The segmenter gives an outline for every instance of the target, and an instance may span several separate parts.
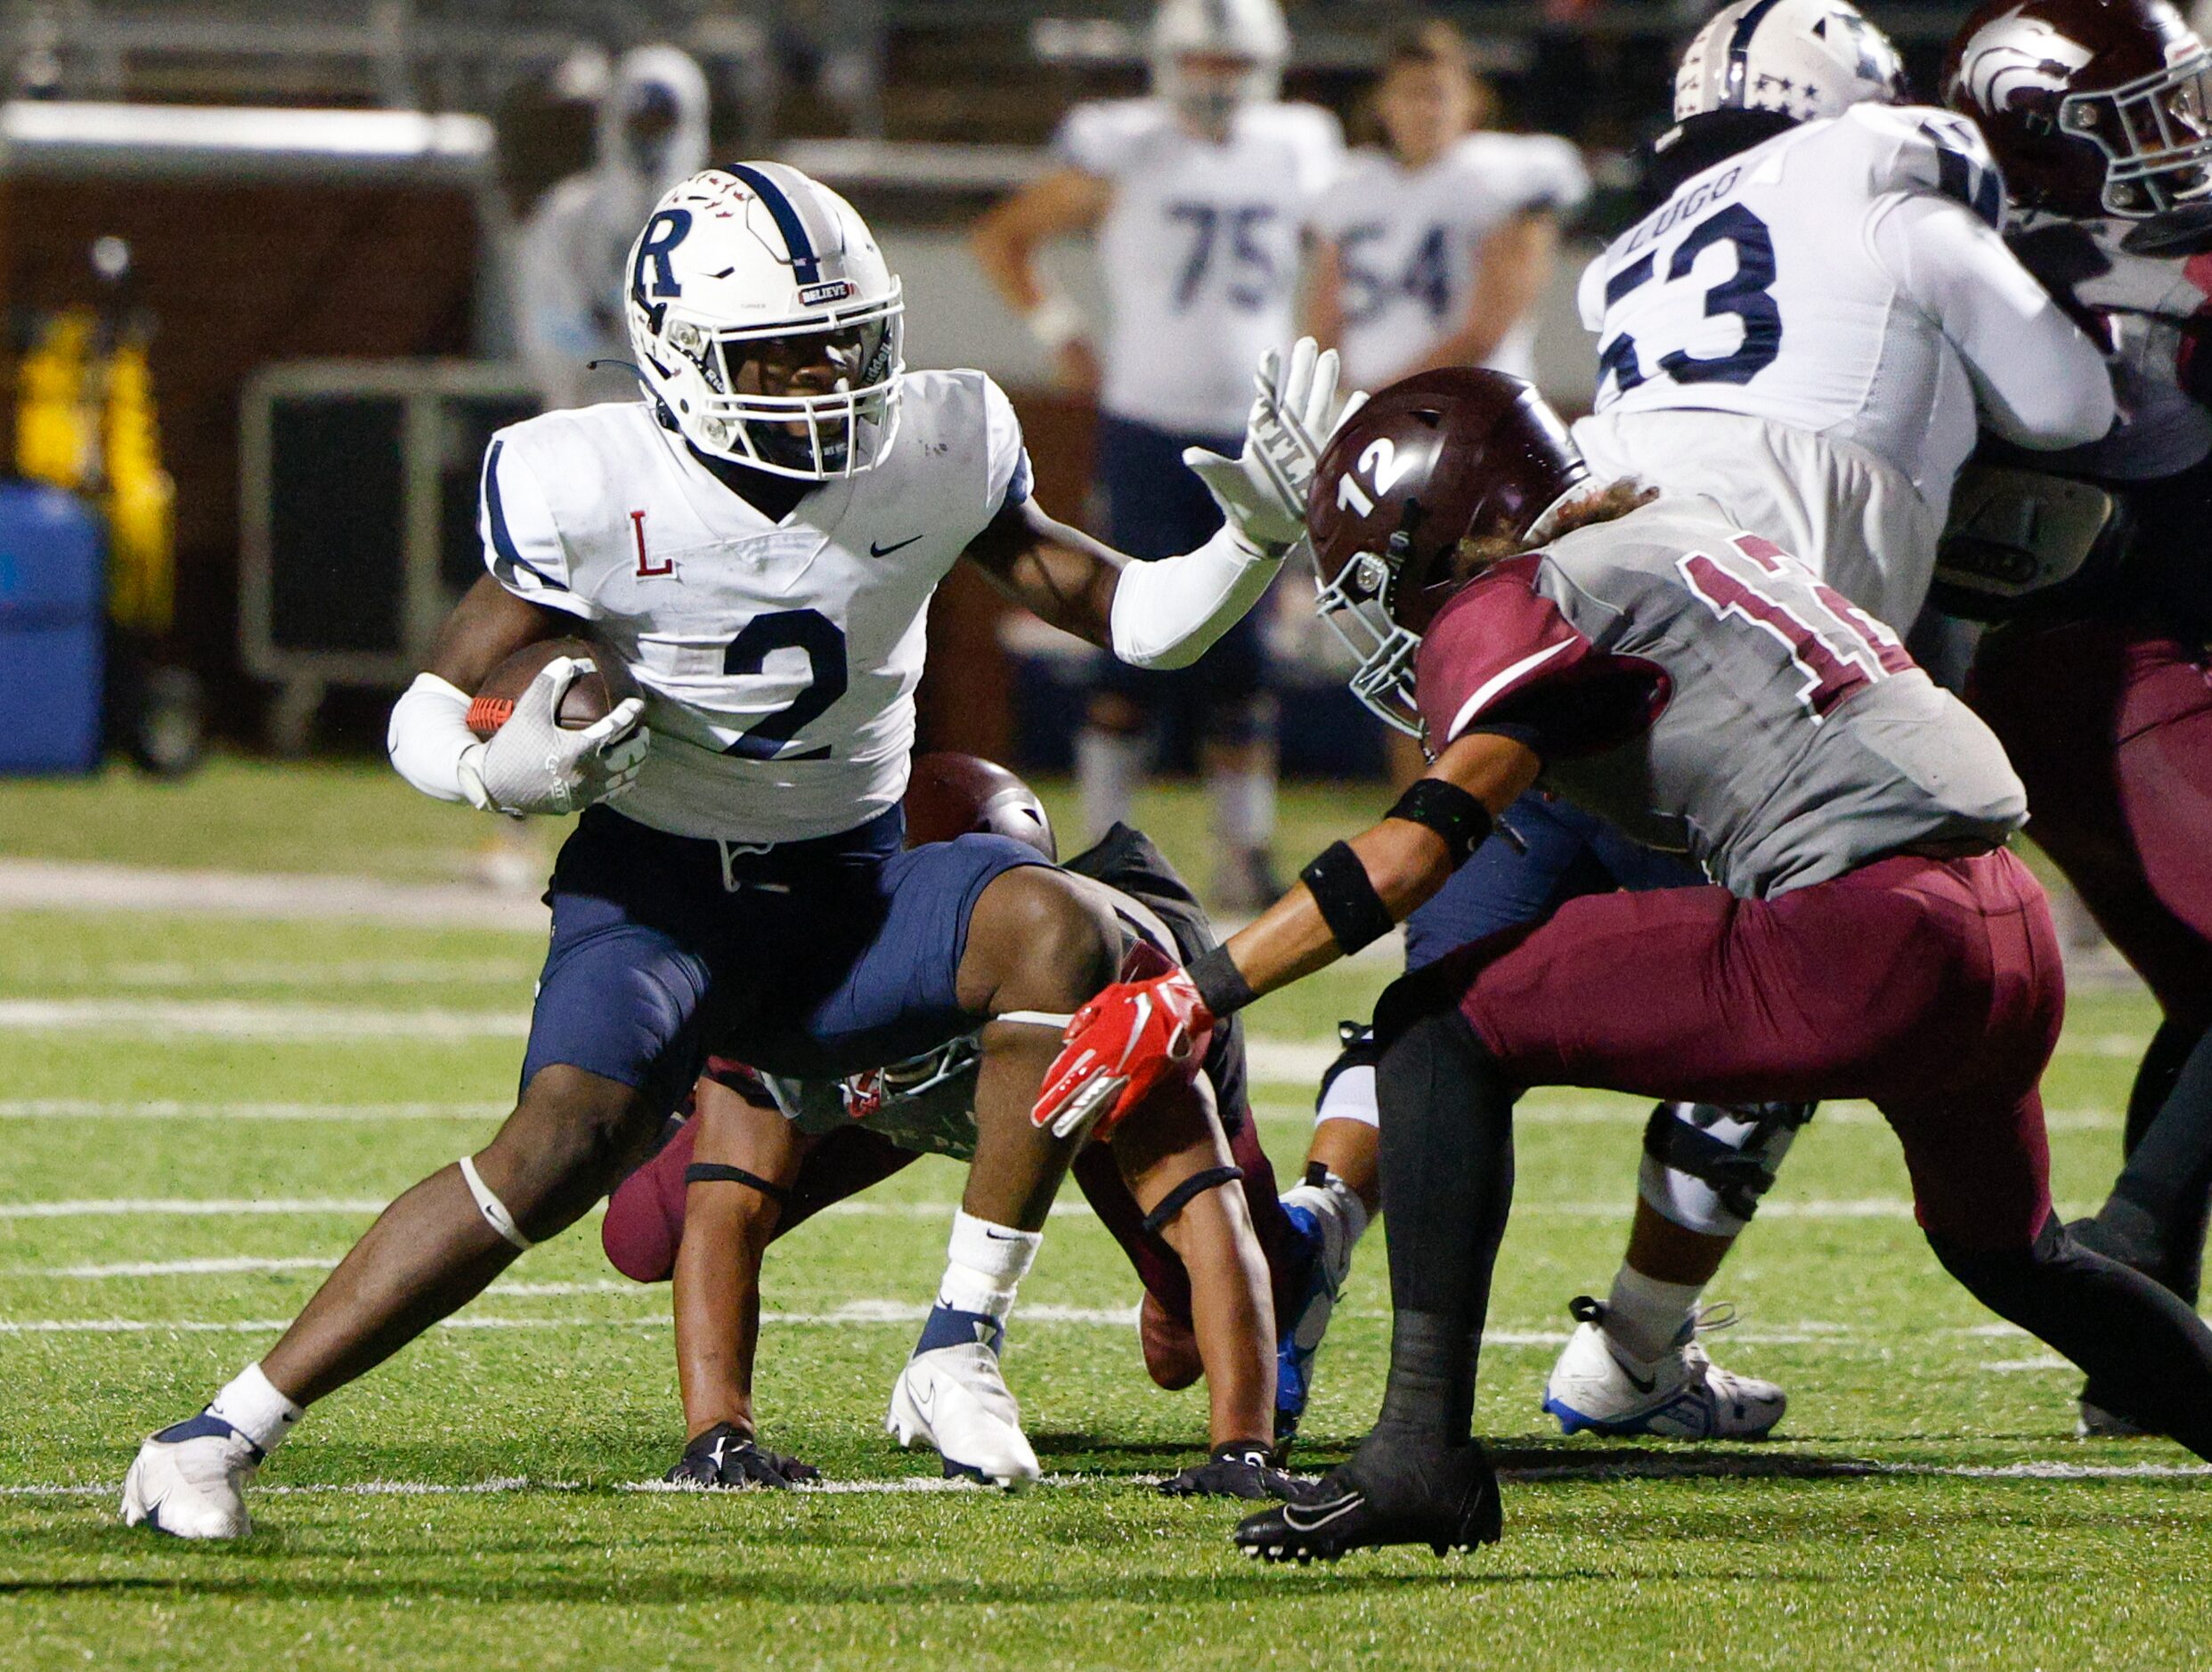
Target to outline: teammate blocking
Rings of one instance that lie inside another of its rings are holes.
[[[541,417],[500,433],[485,457],[482,524],[488,575],[461,601],[391,721],[394,765],[427,794],[516,814],[586,809],[550,881],[553,926],[515,1110],[486,1148],[420,1182],[385,1211],[268,1354],[221,1391],[205,1412],[147,1440],[124,1485],[124,1518],[186,1537],[235,1537],[248,1527],[243,1486],[310,1405],[388,1358],[599,1199],[649,1143],[712,1043],[769,1073],[839,1077],[978,1033],[977,1146],[944,1289],[988,1300],[1011,1295],[1034,1256],[1052,1197],[1082,1132],[1037,1130],[1027,1118],[1063,1019],[1122,968],[1126,937],[1110,913],[1020,843],[984,834],[902,852],[899,818],[931,592],[964,557],[1020,604],[1130,661],[1167,667],[1194,660],[1260,597],[1298,535],[1304,466],[1281,433],[1282,400],[1325,434],[1338,412],[1334,356],[1268,357],[1241,457],[1208,472],[1227,522],[1196,550],[1134,567],[1036,507],[1019,428],[1006,399],[981,372],[905,372],[901,290],[864,223],[842,199],[790,167],[765,162],[699,175],[662,198],[631,249],[626,307],[644,399]],[[515,650],[581,624],[646,694],[581,733],[552,723],[575,662],[549,664],[489,742],[468,729],[469,692]]]
[[[2112,398],[2092,345],[1999,241],[1996,172],[1974,130],[1948,111],[1905,104],[1896,53],[1881,32],[1842,0],[1737,0],[1712,16],[1687,49],[1675,79],[1675,125],[1655,142],[1647,169],[1645,213],[1585,270],[1579,302],[1600,347],[1595,413],[1573,432],[1597,479],[1633,478],[1672,494],[1704,495],[1735,524],[1781,545],[1855,607],[1900,630],[1910,627],[1925,596],[1955,475],[1974,445],[1978,418],[2025,448],[2062,447],[2102,435],[2112,420]],[[1793,1100],[1728,1108],[1668,1099],[1650,1116],[1630,1247],[1604,1299],[1577,1298],[1576,1327],[1546,1387],[1546,1406],[1567,1431],[1737,1438],[1763,1435],[1784,1413],[1783,1390],[1712,1365],[1698,1340],[1703,1288],[1751,1216],[1810,1108]],[[1410,967],[1548,913],[1593,890],[1696,886],[1703,875],[1565,799],[1525,795],[1500,822],[1512,835],[1491,839],[1406,925]],[[1322,1111],[1348,1118],[1371,1104],[1372,1068],[1338,1076]]]
[[[1038,1118],[1108,1082],[1085,1056],[1136,1040],[1118,1073],[1134,1089],[1173,1069],[1144,1018],[1164,1009],[1197,1028],[1373,939],[1436,889],[1516,798],[1538,783],[1643,839],[1687,850],[1714,880],[1709,886],[1572,899],[1540,923],[1479,940],[1394,985],[1378,1007],[1385,1202],[1394,1308],[1391,1371],[1378,1426],[1313,1497],[1247,1520],[1236,1538],[1253,1554],[1300,1561],[1387,1543],[1465,1546],[1500,1536],[1498,1489],[1472,1428],[1476,1374],[1491,1276],[1512,1196],[1511,1107],[1527,1086],[1568,1084],[1709,1099],[1868,1097],[1904,1147],[1920,1222],[1944,1267],[1988,1306],[2087,1368],[2140,1420],[2212,1457],[2212,1331],[2158,1284],[2075,1243],[2052,1215],[2038,1078],[2057,1036],[2063,996],[2057,945],[2039,888],[2002,844],[2025,819],[2025,797],[1991,734],[1912,662],[1892,634],[1768,540],[1737,528],[1711,503],[1593,477],[1555,415],[1517,379],[1468,370],[1424,375],[1378,395],[1346,425],[1320,462],[1312,508],[1325,614],[1359,623],[1365,695],[1425,725],[1435,766],[1379,824],[1318,856],[1291,894],[1190,970],[1113,988],[1077,1016]]]

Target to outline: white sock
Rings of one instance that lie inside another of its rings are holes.
[[[1216,832],[1229,851],[1240,854],[1268,848],[1276,826],[1276,778],[1272,767],[1209,771],[1207,781],[1211,801]]]
[[[273,1452],[305,1414],[305,1410],[276,1389],[256,1361],[221,1390],[208,1408],[210,1413],[230,1424],[264,1453]]]
[[[1003,1322],[1012,1309],[1020,1280],[1028,1273],[1043,1240],[1042,1233],[1020,1231],[975,1217],[963,1210],[956,1213],[948,1248],[948,1263],[938,1294],[938,1305],[959,1311],[986,1314]]]
[[[1602,1325],[1606,1334],[1632,1359],[1648,1363],[1668,1351],[1688,1320],[1705,1285],[1670,1283],[1649,1278],[1623,1262],[1614,1280]]]
[[[1074,751],[1084,817],[1092,840],[1102,836],[1113,824],[1130,820],[1134,790],[1143,773],[1147,751],[1143,738],[1087,726],[1078,733]]]

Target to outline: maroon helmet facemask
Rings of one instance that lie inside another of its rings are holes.
[[[1996,159],[2014,204],[2067,215],[2147,221],[2179,215],[2190,219],[2212,201],[2212,57],[2167,0],[1988,0],[1964,23],[1947,52],[1941,84],[1945,103],[1976,122]]]

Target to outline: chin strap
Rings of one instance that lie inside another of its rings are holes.
[[[1001,1013],[988,1019],[994,1022],[1045,1027],[1062,1031],[1074,1020],[1073,1013],[1054,1013],[1035,1011],[1017,1010]]]

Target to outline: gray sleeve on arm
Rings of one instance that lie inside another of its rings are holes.
[[[2069,447],[2101,439],[2112,425],[2114,409],[2110,376],[2101,354],[2005,248],[1998,235],[1965,207],[1940,196],[1915,194],[1897,199],[1876,218],[1870,233],[1875,252],[1900,289],[1937,322],[1961,354],[1971,375],[1985,425],[2007,441],[2044,450]]]

